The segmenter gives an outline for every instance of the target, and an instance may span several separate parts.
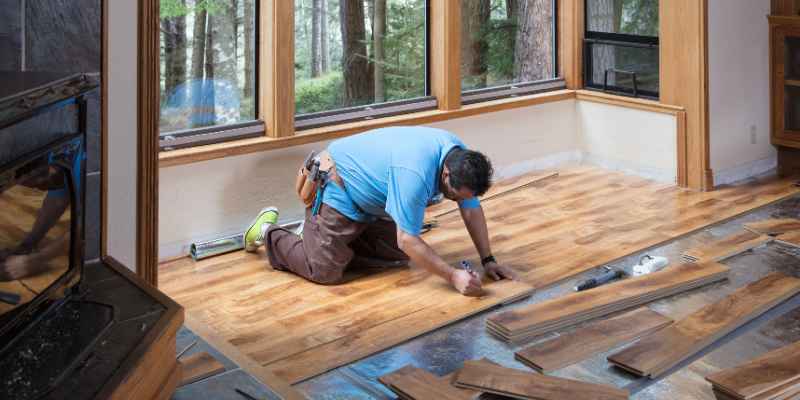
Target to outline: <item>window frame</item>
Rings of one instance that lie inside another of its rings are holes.
[[[164,132],[159,131],[159,152],[167,152],[179,149],[251,138],[261,135],[265,129],[263,120],[260,115],[260,72],[258,67],[260,60],[260,39],[261,15],[260,11],[261,0],[253,0],[254,33],[253,44],[254,48],[253,57],[254,61],[253,70],[253,109],[256,117],[252,120],[243,121],[230,124],[193,128]],[[159,33],[159,47],[161,44],[161,37]],[[159,109],[159,119],[161,114]]]
[[[620,86],[611,86],[604,83],[594,83],[590,71],[592,71],[592,45],[607,45],[619,47],[638,48],[659,52],[660,40],[658,36],[635,35],[631,34],[596,31],[589,30],[590,17],[588,12],[590,0],[582,0],[585,17],[583,23],[584,36],[583,43],[583,80],[585,89],[597,91],[615,95],[653,100],[659,100],[660,91],[638,90],[635,79],[634,80],[634,88],[628,88]],[[659,64],[661,63],[659,53]],[[659,81],[661,79],[659,70]]]

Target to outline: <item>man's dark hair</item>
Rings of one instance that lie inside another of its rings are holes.
[[[466,187],[472,191],[477,196],[481,196],[490,188],[493,169],[490,160],[483,154],[479,152],[460,148],[454,148],[447,156],[445,160],[445,164],[450,172],[449,181],[450,186],[457,190]]]

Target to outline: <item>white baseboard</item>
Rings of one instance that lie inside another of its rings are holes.
[[[714,171],[714,186],[729,184],[769,172],[777,167],[777,155],[770,157],[741,164],[721,171],[716,169]]]
[[[624,161],[616,160],[605,158],[589,153],[583,153],[583,163],[594,165],[607,169],[624,173],[638,176],[659,182],[670,183],[675,183],[677,178],[676,174],[676,170],[667,170],[646,166],[639,165]]]
[[[579,150],[571,150],[550,155],[513,164],[495,169],[494,179],[499,180],[514,177],[538,170],[554,169],[560,166],[571,163],[579,163],[582,158],[582,152]]]

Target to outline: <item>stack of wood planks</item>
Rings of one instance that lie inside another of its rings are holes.
[[[717,400],[779,400],[800,399],[800,341],[790,345],[767,353],[742,365],[715,373],[705,378],[712,384]]]
[[[531,346],[515,353],[515,358],[519,361],[540,372],[545,373],[557,370],[580,361],[598,353],[610,350],[618,346],[655,332],[671,324],[672,320],[650,309],[644,307],[609,319],[593,322],[573,332],[542,343]]]
[[[480,397],[481,392],[473,390],[457,388],[451,385],[453,374],[442,377],[436,376],[424,370],[410,366],[406,366],[390,374],[380,377],[379,381],[390,389],[395,393],[403,400],[419,400],[430,399],[453,400],[474,400]]]
[[[464,365],[463,369],[458,372],[453,380],[453,384],[458,387],[525,400],[560,400],[564,399],[577,400],[617,400],[628,399],[629,395],[627,391],[610,386],[554,377],[502,367],[485,361],[467,361]]]
[[[593,319],[612,314],[727,278],[729,268],[719,263],[708,262],[698,264],[690,263],[673,265],[654,273],[621,281],[590,290],[571,294],[559,298],[501,313],[492,316],[487,319],[487,327],[489,332],[508,342],[517,343],[560,329]]]
[[[712,261],[717,262],[760,246],[770,242],[773,238],[767,235],[753,232],[749,230],[742,230],[742,231],[705,245],[691,249],[682,254],[682,258],[684,262],[699,262]]]
[[[738,290],[716,303],[708,305],[669,327],[644,338],[634,345],[607,358],[610,362],[637,375],[653,378],[659,377],[680,363],[739,327],[754,319],[763,313],[800,292],[800,280],[777,273],[773,273],[760,280]]]
[[[774,236],[786,233],[792,231],[800,231],[800,220],[793,218],[778,218],[774,219],[771,219],[749,223],[744,224],[744,228],[756,233]]]

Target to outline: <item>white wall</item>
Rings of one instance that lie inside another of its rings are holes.
[[[159,219],[160,255],[162,259],[187,254],[189,243],[242,232],[261,208],[273,205],[280,208],[282,221],[291,221],[303,218],[303,209],[294,192],[294,181],[296,170],[310,150],[326,148],[327,141],[308,145],[160,169]],[[579,160],[574,100],[564,101],[435,123],[430,125],[455,132],[470,147],[484,152],[492,159],[499,177],[509,176],[540,168],[551,168],[566,161]]]
[[[613,105],[579,100],[577,104],[578,135],[584,160],[586,162],[664,182],[675,182],[677,171],[677,121],[675,116]]]
[[[770,144],[769,130],[769,29],[766,16],[770,11],[770,0],[709,0],[708,12],[709,103],[710,125],[711,167],[714,173],[716,185],[727,183],[767,171],[776,165],[776,152]],[[752,139],[751,130],[755,130],[755,145]]]
[[[104,3],[108,9],[108,61],[107,82],[108,86],[107,133],[107,177],[107,212],[108,218],[106,227],[107,243],[107,254],[134,270],[136,263],[136,171],[137,159],[136,155],[137,121],[137,36],[137,1],[108,1]]]

